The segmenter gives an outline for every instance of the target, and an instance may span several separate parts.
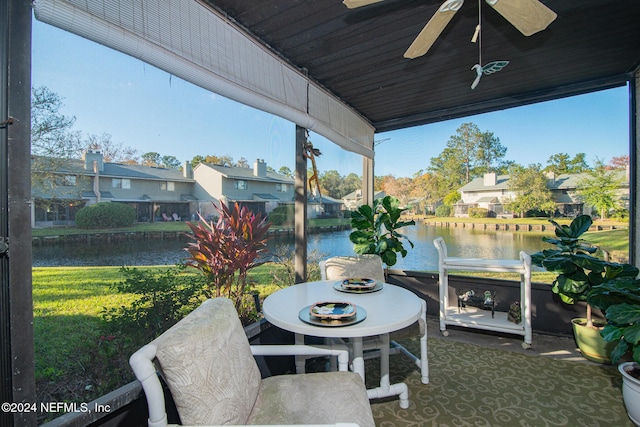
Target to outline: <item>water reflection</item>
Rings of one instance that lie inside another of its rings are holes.
[[[541,241],[542,234],[531,232],[486,231],[464,228],[450,228],[420,225],[406,229],[406,234],[415,246],[404,259],[400,258],[395,267],[399,269],[437,271],[438,254],[432,242],[436,237],[442,236],[447,244],[450,256],[510,259],[517,259],[521,249],[530,254],[550,246]],[[151,240],[93,244],[44,246],[33,248],[33,266],[98,266],[171,265],[181,262],[188,254],[183,250],[188,240]],[[308,251],[317,251],[325,256],[353,254],[352,245],[349,239],[350,230],[310,235]],[[293,252],[293,238],[278,237],[270,240],[269,245],[270,250],[274,250],[277,246],[283,246],[289,251]]]

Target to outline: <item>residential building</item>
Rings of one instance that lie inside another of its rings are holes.
[[[218,205],[221,201],[228,205],[235,203],[249,207],[253,211],[267,214],[280,204],[294,204],[294,179],[269,171],[264,160],[257,159],[253,168],[200,164],[192,170],[189,162],[184,163],[182,170],[105,162],[102,153],[88,150],[81,160],[57,161],[55,171],[47,173],[47,180],[53,181],[56,185],[35,185],[32,190],[32,227],[45,227],[75,224],[75,213],[84,206],[100,202],[121,202],[136,208],[138,222],[148,222],[195,219],[199,211],[204,217],[217,215],[213,203]],[[313,217],[322,215],[324,208],[313,208],[309,214]]]
[[[119,202],[127,204],[136,209],[138,222],[160,221],[172,218],[174,213],[177,218],[187,217],[197,209],[197,201],[193,195],[195,181],[191,175],[190,165],[186,163],[182,170],[105,162],[101,152],[87,151],[81,160],[73,160],[65,161],[62,167],[51,173],[57,184],[45,189],[36,185],[32,190],[32,227],[44,227],[58,225],[69,225],[74,223],[76,212],[86,205],[102,202]]]
[[[344,196],[343,195],[342,202],[345,210],[354,211],[360,206],[364,204],[362,194],[362,190],[359,189]],[[374,200],[384,198],[387,194],[383,191],[376,191],[374,194]]]
[[[258,158],[254,163],[253,168],[217,165],[201,163],[196,166],[193,171],[194,181],[194,194],[198,201],[198,211],[205,217],[217,214],[211,201],[218,205],[221,201],[227,205],[237,203],[248,207],[254,212],[267,214],[277,207],[282,204],[293,204],[295,195],[293,179],[268,170],[266,162]]]
[[[516,197],[516,193],[509,188],[509,175],[498,175],[494,173],[487,173],[482,177],[476,178],[459,189],[462,199],[456,203],[454,213],[455,217],[466,217],[470,208],[484,208],[488,210],[490,216],[497,217],[512,217],[513,213],[507,211],[505,205],[512,199]],[[547,185],[557,206],[555,215],[573,217],[582,213],[591,214],[592,206],[586,206],[577,191],[578,185],[581,180],[588,178],[588,174],[548,174]],[[624,208],[629,209],[629,174],[625,171],[616,171],[617,178],[622,182],[618,190],[618,196]]]
[[[341,217],[343,204],[342,201],[323,194],[320,198],[313,194],[309,193],[308,195],[307,208],[307,216],[310,218],[334,218]]]

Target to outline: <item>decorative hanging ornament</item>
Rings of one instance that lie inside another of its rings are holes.
[[[482,32],[481,23],[482,19],[481,0],[478,0],[478,13],[479,19],[478,24],[475,28],[471,41],[473,43],[478,43],[479,51],[479,62],[470,69],[475,70],[476,76],[471,86],[471,90],[475,89],[479,82],[482,75],[489,75],[501,70],[509,64],[509,61],[503,60],[491,62],[482,66]]]
[[[509,64],[509,61],[494,61],[482,66],[479,64],[475,64],[471,69],[476,71],[476,77],[471,85],[471,89],[475,89],[479,82],[482,75],[489,75],[501,70],[507,65]]]
[[[307,139],[304,145],[304,157],[311,160],[312,166],[313,174],[308,180],[309,188],[313,195],[314,191],[313,182],[315,182],[315,190],[317,190],[317,195],[314,195],[314,199],[316,198],[321,201],[322,197],[320,188],[318,171],[315,160],[316,157],[322,154],[319,149],[315,148],[312,143],[308,138],[308,132],[307,135]]]

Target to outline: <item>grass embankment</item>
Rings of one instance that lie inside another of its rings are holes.
[[[129,304],[132,299],[132,295],[114,294],[109,285],[122,279],[117,267],[55,267],[53,268],[33,268],[33,279],[34,329],[35,339],[36,377],[37,381],[55,381],[69,373],[84,368],[77,363],[84,363],[83,357],[75,357],[74,352],[83,347],[87,349],[97,345],[100,335],[100,314],[103,307],[116,307]]]
[[[551,225],[548,217],[543,217],[507,218],[482,218],[460,217],[439,217],[430,216],[426,217],[414,217],[417,218],[421,218],[426,223],[448,222],[453,223],[473,223],[480,224],[484,223],[491,224],[519,224],[542,225]],[[612,226],[617,227],[628,227],[628,222],[624,221],[619,221],[611,219],[606,219],[604,220],[594,220],[593,225],[608,228]],[[557,223],[569,225],[573,218],[553,218]]]

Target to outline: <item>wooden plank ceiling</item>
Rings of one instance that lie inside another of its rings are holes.
[[[470,41],[478,21],[478,2],[467,0],[426,55],[412,60],[403,58],[403,53],[440,5],[442,0],[389,0],[356,9],[348,9],[338,0],[203,0],[226,15],[295,66],[308,71],[310,76],[351,106],[371,122],[378,132],[424,124],[618,86],[628,81],[640,64],[640,0],[543,0],[559,17],[545,30],[527,38],[482,0],[482,64],[497,60],[509,60],[509,65],[498,73],[483,77],[475,90],[470,89],[476,73],[470,69],[479,61],[479,46]]]

